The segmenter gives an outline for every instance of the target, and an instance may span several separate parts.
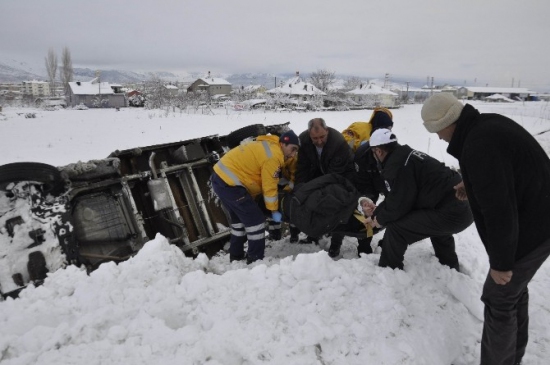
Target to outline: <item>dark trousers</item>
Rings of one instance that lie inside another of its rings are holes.
[[[341,247],[342,241],[344,236],[357,237],[358,247],[358,255],[360,256],[361,253],[369,254],[373,253],[371,246],[371,244],[373,237],[367,237],[366,226],[352,215],[346,223],[338,225],[333,232],[333,236],[338,233],[337,237]],[[373,235],[381,231],[381,229],[375,227],[373,230]],[[333,242],[331,240],[331,248]]]
[[[242,257],[244,253],[244,244],[248,239],[248,260],[252,261],[259,260],[264,258],[265,244],[265,217],[262,211],[251,196],[243,186],[229,186],[214,172],[211,177],[212,186],[213,190],[229,213],[231,222],[230,255],[237,257]]]
[[[526,256],[515,262],[511,281],[505,285],[497,285],[488,273],[481,298],[485,305],[484,314],[484,323],[481,347],[481,365],[498,365],[518,364],[524,356],[528,340],[528,326],[529,320],[528,309],[529,295],[527,286],[531,280],[550,254],[550,238]]]
[[[455,199],[448,199],[433,209],[418,210],[412,211],[396,221],[387,224],[383,242],[383,246],[379,266],[403,269],[404,255],[409,245],[427,238],[431,240],[436,256],[442,264],[458,270],[459,264],[455,249],[455,243],[452,235],[461,232],[473,222],[473,218],[468,203],[459,201]]]

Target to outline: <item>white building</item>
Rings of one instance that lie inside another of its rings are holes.
[[[226,79],[212,77],[209,70],[207,77],[200,78],[193,82],[187,89],[188,93],[200,92],[200,91],[208,93],[209,96],[218,95],[229,95],[232,90],[232,85]]]
[[[82,104],[88,107],[105,107],[110,108],[123,107],[127,106],[127,100],[121,87],[117,84],[112,85],[107,82],[100,82],[98,78],[93,79],[93,80],[86,82],[77,81],[68,83],[70,89],[67,102],[69,106],[75,106]]]
[[[357,88],[346,93],[346,94],[351,96],[354,101],[368,107],[372,107],[379,106],[388,108],[397,107],[398,105],[398,94],[372,83],[367,85],[363,84],[359,85]]]
[[[174,85],[168,84],[169,85],[164,85],[164,87],[167,91],[167,93],[171,96],[177,96],[179,91],[179,89],[178,87]]]
[[[295,97],[306,100],[314,96],[325,96],[326,94],[310,83],[306,82],[299,76],[299,72],[296,72],[296,76],[283,83],[278,87],[266,91],[266,93],[271,94],[279,94],[288,96]]]
[[[38,81],[35,80],[31,81],[22,81],[21,92],[24,96],[40,97],[49,96],[51,95],[50,86],[48,82],[42,81]]]
[[[516,100],[530,100],[530,95],[535,93],[526,88],[502,87],[462,87],[458,89],[458,98],[464,98],[470,100],[475,99],[482,100],[491,95],[495,94],[499,94],[511,99]]]

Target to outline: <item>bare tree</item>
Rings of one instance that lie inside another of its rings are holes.
[[[49,48],[47,55],[45,58],[45,64],[47,72],[49,78],[50,88],[50,92],[53,96],[55,93],[55,81],[58,65],[58,60],[53,48]]]
[[[360,78],[353,76],[345,80],[343,90],[348,91],[350,91],[357,88],[358,87],[362,84],[366,84]]]
[[[69,95],[69,82],[73,81],[73,76],[74,72],[73,69],[71,56],[70,51],[67,47],[64,47],[62,54],[62,67],[60,76],[62,81],[66,96]]]
[[[330,86],[335,83],[335,72],[322,69],[320,69],[310,75],[311,83],[316,87],[322,91],[326,92]]]
[[[165,82],[155,73],[149,73],[149,79],[145,82],[143,91],[146,99],[145,106],[148,109],[160,109],[168,104],[169,95],[165,86]]]

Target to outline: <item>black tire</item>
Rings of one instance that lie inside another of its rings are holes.
[[[262,124],[256,124],[254,125],[250,125],[239,129],[234,131],[227,135],[226,139],[227,145],[230,149],[238,146],[242,140],[251,137],[256,137],[260,135],[266,135],[266,127]]]
[[[20,163],[12,163],[0,166],[0,189],[4,189],[10,183],[24,181],[34,181],[43,183],[42,191],[56,195],[64,190],[64,183],[59,170],[55,167],[47,164],[31,162],[22,162]]]

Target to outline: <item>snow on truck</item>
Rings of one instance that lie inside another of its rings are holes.
[[[0,295],[16,297],[20,291],[30,283],[38,285],[45,279],[47,274],[71,264],[86,267],[90,272],[105,262],[121,262],[135,255],[146,243],[160,233],[188,255],[194,256],[201,252],[212,255],[221,249],[229,237],[229,216],[212,196],[209,181],[213,166],[225,152],[239,144],[242,140],[264,134],[280,134],[288,130],[288,123],[269,126],[257,124],[244,127],[224,136],[213,135],[196,139],[113,152],[107,158],[57,167],[37,162],[20,162],[0,166]]]

